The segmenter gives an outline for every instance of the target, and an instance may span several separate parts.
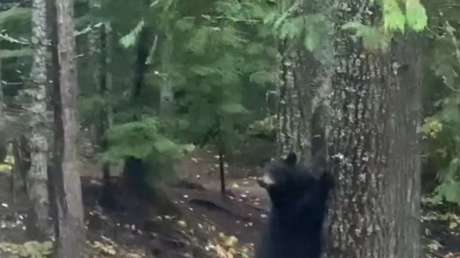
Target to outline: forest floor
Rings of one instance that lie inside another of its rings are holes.
[[[254,246],[267,219],[269,201],[264,191],[256,183],[254,179],[262,170],[258,166],[234,162],[227,167],[228,175],[228,197],[222,198],[219,187],[217,159],[211,151],[198,150],[177,166],[179,181],[162,187],[162,194],[150,200],[143,200],[124,191],[118,183],[114,183],[116,199],[120,205],[110,211],[101,207],[98,203],[102,187],[98,171],[98,166],[89,162],[83,163],[83,191],[88,231],[88,245],[92,257],[118,257],[137,258],[144,257],[167,258],[214,258],[253,257]],[[427,257],[460,257],[460,214],[428,204],[423,209],[423,235],[425,249],[429,251]],[[26,214],[28,205],[23,195],[18,193],[13,203],[10,191],[10,177],[6,174],[0,174],[0,243],[20,243],[26,242],[25,225]],[[0,252],[4,249],[0,244]],[[1,254],[0,257],[9,257]]]

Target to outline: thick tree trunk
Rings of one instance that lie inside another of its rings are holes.
[[[335,46],[338,65],[332,80],[332,118],[330,156],[333,162],[332,171],[338,181],[331,210],[328,252],[325,257],[346,258],[419,258],[421,254],[419,238],[420,166],[417,132],[420,115],[420,54],[415,46],[408,46],[406,41],[392,47],[388,53],[370,53],[364,49],[362,42],[353,40],[350,33],[341,29],[343,24],[359,17],[364,24],[372,24],[380,10],[376,9],[374,1],[366,0],[348,0],[341,3],[348,8],[337,10],[336,38]],[[404,70],[399,67],[410,67]]]
[[[387,173],[392,172],[393,176],[386,181],[389,187],[390,199],[386,202],[392,210],[389,217],[393,216],[395,225],[393,234],[396,257],[422,257],[420,219],[421,187],[421,151],[419,147],[419,138],[416,132],[420,129],[422,107],[421,98],[422,74],[423,67],[421,58],[423,54],[420,45],[421,38],[409,34],[405,39],[398,40],[395,44],[393,50],[393,68],[398,71],[398,79],[393,82],[392,94],[393,98],[390,104],[390,111],[395,115],[390,123],[391,129],[387,137],[391,139],[389,149]]]
[[[326,149],[325,142],[325,126],[327,118],[327,110],[323,108],[324,102],[329,92],[330,84],[329,80],[330,76],[329,68],[317,61],[313,55],[302,50],[298,50],[285,53],[282,65],[280,83],[278,114],[278,134],[277,138],[280,156],[285,155],[292,151],[297,152],[302,162],[311,162],[312,158],[320,151]]]
[[[277,140],[279,148],[278,153],[279,156],[285,155],[290,152],[296,152],[304,160],[309,160],[311,151],[310,146],[311,133],[307,123],[311,117],[311,100],[306,81],[301,80],[298,73],[301,60],[300,60],[298,51],[288,51],[286,41],[281,48],[282,50],[281,71],[279,91],[279,99],[277,119],[278,121],[278,131]]]
[[[73,15],[73,1],[55,0],[55,25],[57,44],[56,58],[58,77],[55,97],[56,150],[55,150],[56,166],[53,177],[55,194],[57,250],[57,257],[75,258],[83,256],[83,247],[85,242],[84,221],[84,213],[82,201],[80,176],[77,165],[78,154],[77,153],[77,137],[78,133],[77,114],[77,102],[78,90],[75,60],[75,47]]]
[[[47,111],[47,67],[46,63],[48,50],[46,13],[47,9],[45,0],[34,0],[32,3],[32,28],[33,60],[31,72],[31,84],[25,92],[29,99],[30,103],[27,107],[30,117],[30,131],[27,138],[30,151],[30,167],[26,175],[26,180],[28,197],[31,203],[28,229],[34,238],[42,239],[51,236],[49,214],[48,179],[47,171],[48,165],[48,139],[47,134],[48,130]]]

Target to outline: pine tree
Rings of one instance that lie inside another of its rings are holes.
[[[54,156],[56,160],[53,176],[53,183],[56,214],[55,218],[57,247],[57,257],[77,258],[83,256],[85,240],[84,213],[82,199],[80,175],[78,170],[77,161],[78,157],[77,148],[78,127],[77,116],[77,102],[78,88],[75,61],[75,45],[73,15],[73,0],[65,1],[57,0],[53,2],[53,13],[54,41],[54,67],[56,74],[55,85],[55,126],[56,143]]]
[[[30,132],[27,138],[30,149],[30,168],[26,175],[27,193],[32,205],[30,215],[32,219],[30,221],[29,229],[35,229],[33,233],[38,234],[39,238],[49,237],[51,233],[50,231],[48,187],[48,151],[49,123],[47,120],[47,93],[48,89],[47,64],[48,45],[47,30],[47,9],[45,0],[34,0],[32,3],[32,41],[34,53],[31,74],[31,86],[24,91],[28,96],[30,103],[27,107],[30,117]]]

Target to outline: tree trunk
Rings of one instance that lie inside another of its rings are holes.
[[[338,181],[330,214],[331,221],[327,257],[344,258],[417,258],[421,257],[419,223],[420,183],[420,159],[417,132],[420,120],[420,53],[418,48],[401,41],[392,45],[388,53],[369,52],[365,50],[361,41],[352,40],[350,32],[341,29],[343,24],[359,17],[364,24],[373,25],[373,21],[379,20],[376,4],[369,0],[347,0],[340,3],[348,8],[338,10],[336,14],[337,18],[335,44],[337,67],[332,80],[332,118],[330,156],[333,162],[332,171]],[[400,69],[401,65],[409,68],[404,70]]]
[[[85,241],[84,222],[84,213],[81,192],[81,185],[80,176],[77,165],[78,154],[77,153],[77,137],[78,133],[77,114],[77,102],[78,90],[75,60],[75,47],[73,15],[73,0],[64,1],[55,0],[55,28],[57,48],[55,52],[57,65],[55,68],[58,73],[57,84],[55,95],[55,105],[56,145],[55,151],[56,165],[53,178],[55,194],[57,251],[57,257],[75,258],[83,256],[84,245]]]
[[[96,27],[93,22],[91,30],[87,35],[88,62],[90,74],[90,78],[89,83],[94,90],[98,89],[99,90],[101,86],[100,86],[102,74],[101,75],[102,70],[101,53],[101,27]],[[91,143],[97,145],[101,142],[98,125],[99,121],[95,121],[89,125]],[[89,16],[95,16],[101,6],[100,0],[90,0],[88,2]]]
[[[3,117],[5,103],[4,99],[3,84],[2,79],[3,75],[2,70],[3,65],[3,61],[0,57],[0,117]]]
[[[0,57],[0,118],[3,118],[4,116],[4,106],[5,108],[4,95],[3,88],[2,77],[3,73],[2,72],[2,60]],[[5,141],[5,137],[1,137],[0,138],[0,163],[4,161],[6,157],[7,153],[7,142]],[[0,136],[4,135],[2,134],[0,134]]]
[[[131,98],[131,106],[139,110],[138,104],[138,100],[141,95],[145,82],[145,75],[149,66],[148,67],[149,47],[153,44],[152,29],[149,27],[144,27],[140,33],[136,51],[136,58],[134,82]],[[123,178],[128,187],[142,196],[151,191],[148,186],[145,180],[146,176],[144,171],[146,166],[144,160],[134,157],[127,157],[125,161],[123,172]],[[138,120],[140,116],[135,113],[133,119],[134,121]]]
[[[46,13],[47,9],[45,0],[34,0],[32,3],[32,29],[33,61],[31,71],[31,84],[25,91],[29,101],[27,108],[30,115],[30,131],[27,138],[30,151],[30,167],[26,175],[27,192],[31,205],[30,207],[28,229],[33,236],[33,238],[44,239],[51,236],[49,213],[48,180],[47,170],[48,166],[48,141],[47,134],[48,130],[47,111],[47,67],[46,63],[48,50]]]
[[[113,121],[113,112],[110,97],[112,86],[112,76],[110,71],[111,61],[111,27],[110,23],[105,23],[100,30],[101,54],[100,62],[101,64],[101,75],[99,88],[101,96],[107,101],[105,104],[100,116],[101,117],[98,132],[99,143],[102,151],[106,151],[108,147],[108,143],[105,134],[112,127]],[[104,185],[102,200],[102,202],[106,207],[114,208],[115,202],[111,189],[111,182],[110,163],[105,161],[102,165],[102,169]]]
[[[278,129],[277,142],[279,147],[278,154],[280,156],[293,152],[297,153],[302,160],[310,160],[310,142],[311,136],[309,128],[306,125],[310,118],[311,99],[308,95],[308,88],[305,82],[300,81],[297,73],[300,60],[298,51],[288,50],[288,43],[284,41],[281,48],[282,59],[281,62],[281,72],[279,90],[279,98],[277,119],[278,121]]]
[[[310,53],[297,47],[298,49],[294,51],[284,50],[281,73],[280,84],[278,114],[278,131],[277,140],[279,148],[278,152],[279,157],[293,151],[299,155],[301,161],[306,162],[311,162],[313,156],[317,155],[319,151],[326,149],[325,142],[325,124],[327,120],[327,111],[323,108],[329,92],[330,84],[329,80],[330,76],[329,67],[321,63]]]
[[[164,78],[161,85],[160,92],[160,115],[165,118],[167,118],[173,114],[174,110],[174,92],[172,83],[172,79],[170,74],[171,70],[171,61],[173,52],[173,48],[174,44],[172,35],[165,35],[162,44],[162,69],[165,74]]]

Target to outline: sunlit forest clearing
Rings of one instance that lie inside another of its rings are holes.
[[[134,258],[460,258],[460,32],[460,6],[457,0],[277,0],[1,0],[0,5],[0,258],[94,258],[99,257]]]

